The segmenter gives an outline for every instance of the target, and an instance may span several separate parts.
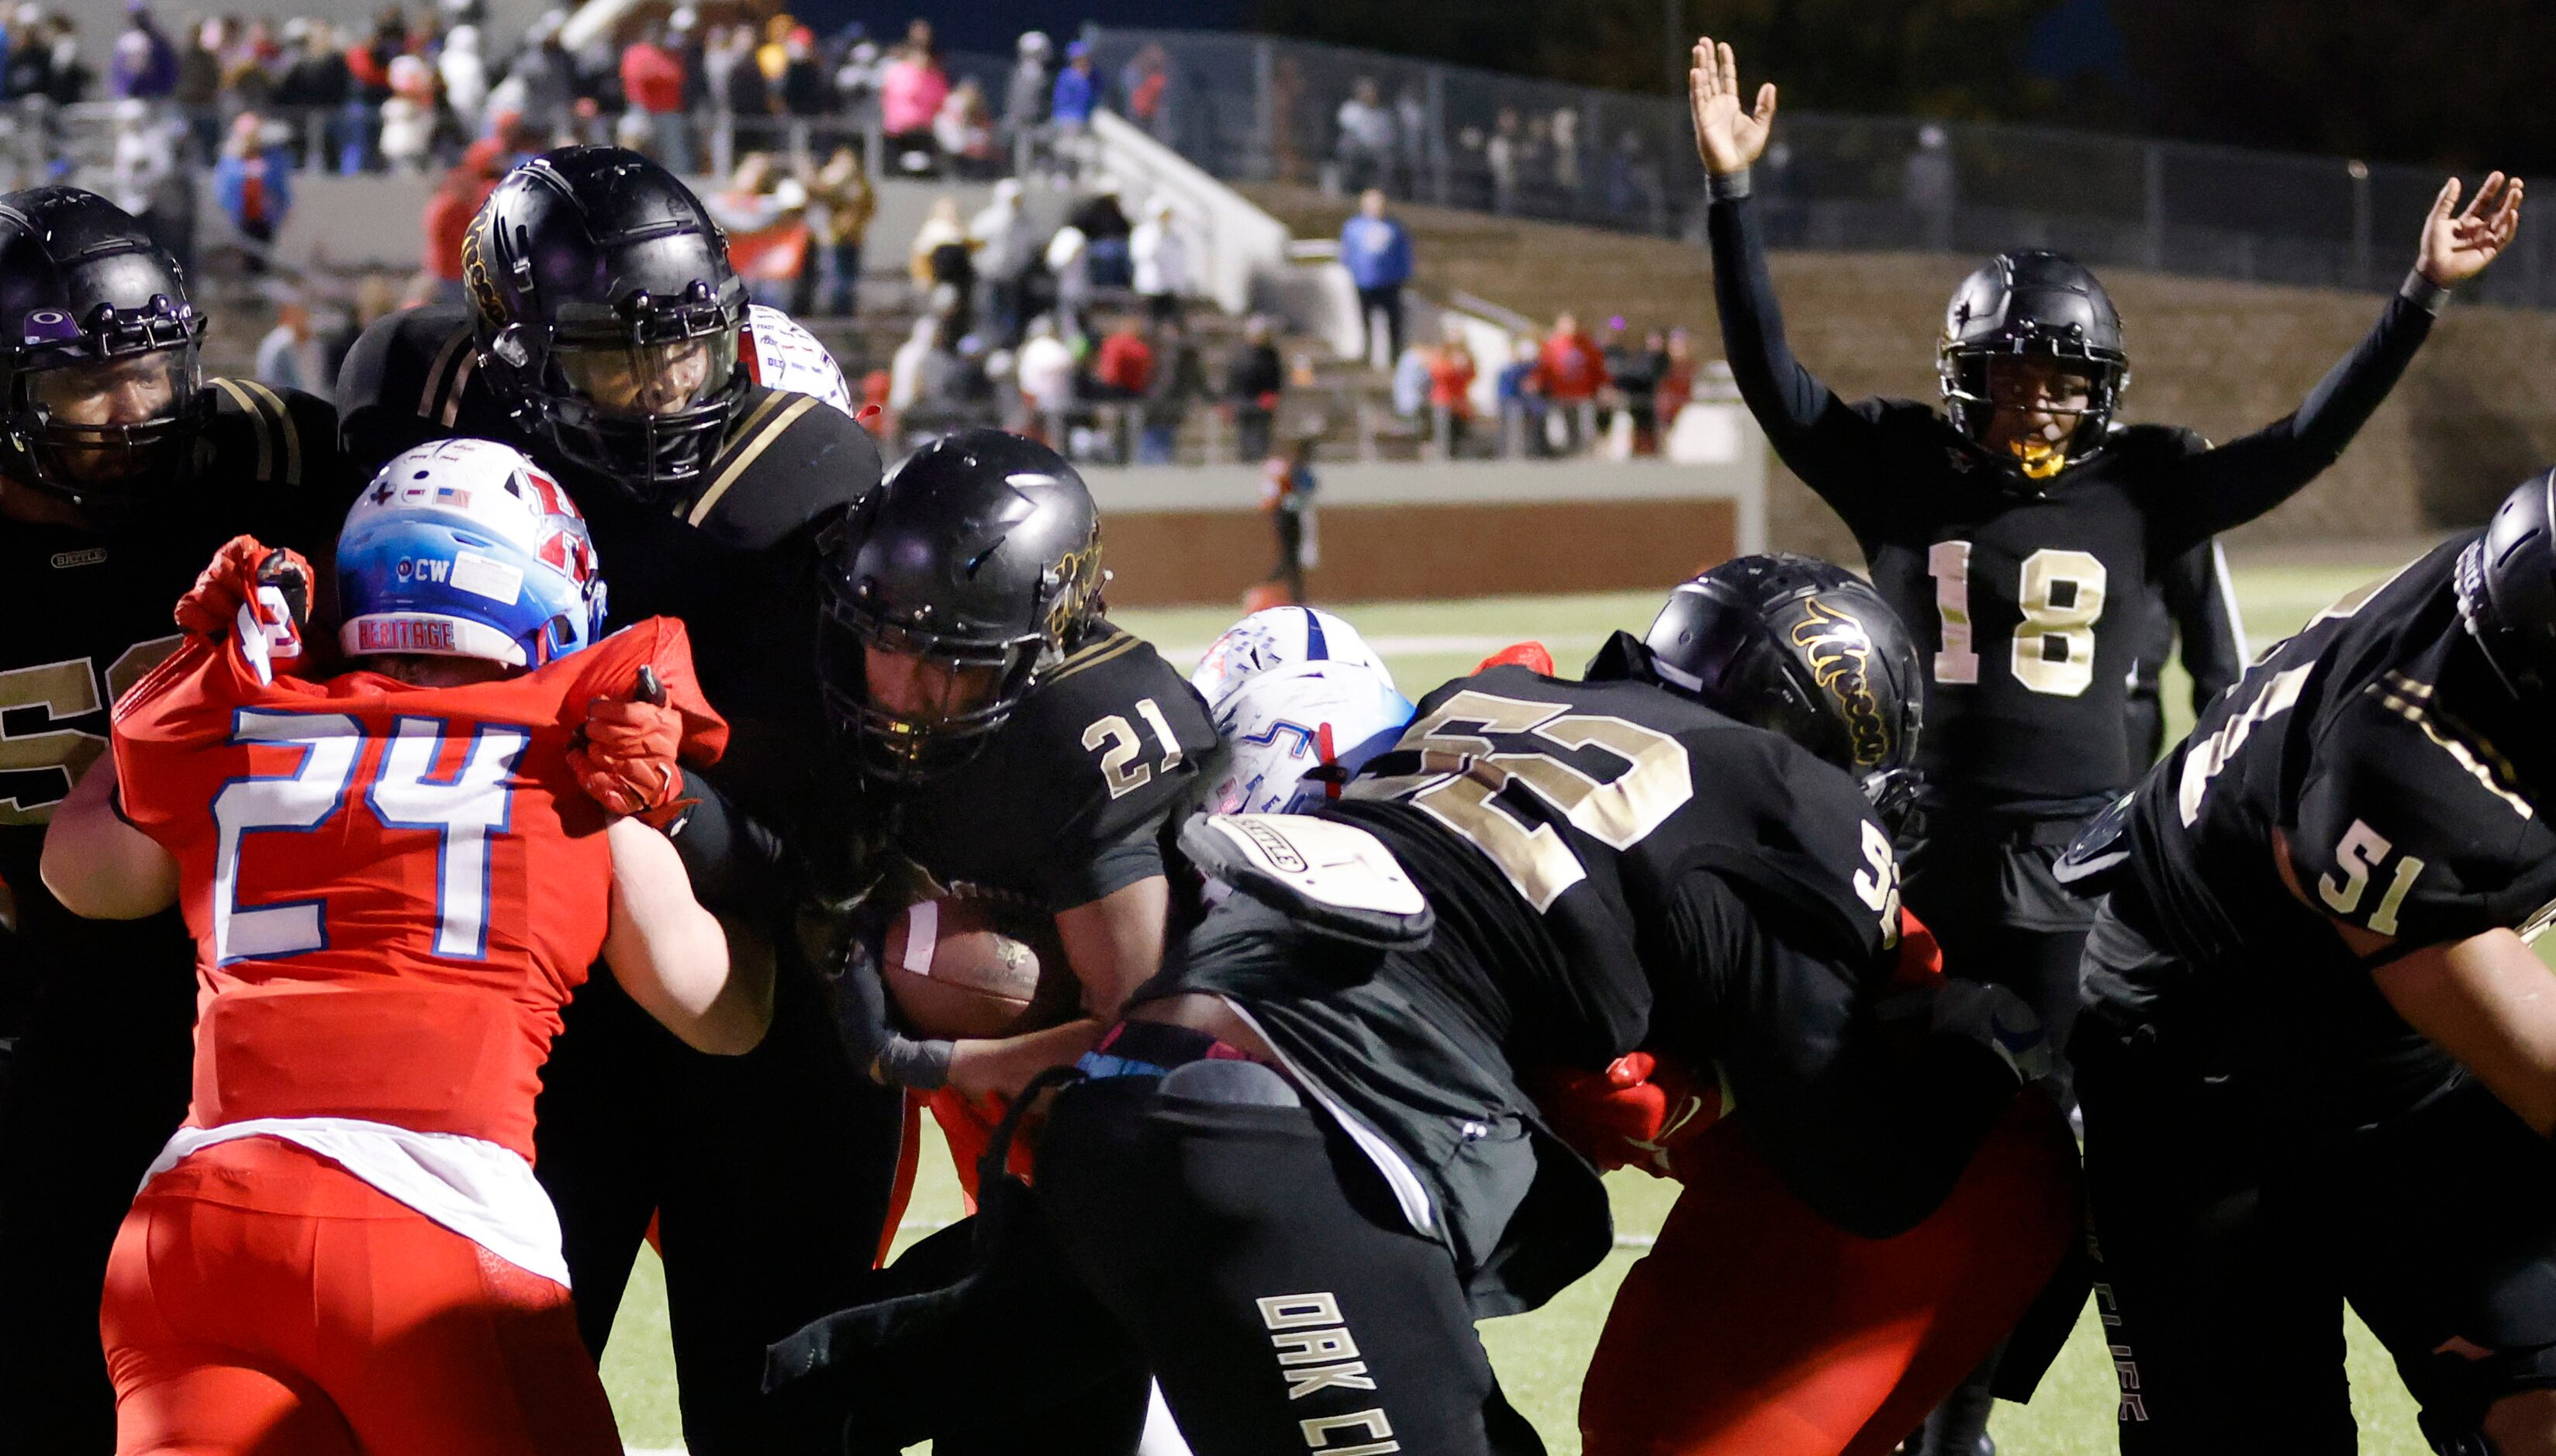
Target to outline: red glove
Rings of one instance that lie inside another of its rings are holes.
[[[278,586],[286,601],[285,612],[278,614],[272,602],[259,603],[257,618],[271,627],[289,627],[297,639],[315,578],[309,562],[297,550],[270,550],[252,536],[242,535],[225,544],[179,602],[174,613],[177,625],[187,634],[223,639],[233,630],[241,606],[258,601],[260,584]]]
[[[1603,1072],[1556,1071],[1539,1076],[1534,1090],[1540,1107],[1558,1135],[1604,1171],[1632,1165],[1656,1176],[1673,1176],[1672,1161],[1678,1150],[1718,1122],[1725,1111],[1720,1085],[1703,1080],[1687,1065],[1638,1050],[1614,1061]]]
[[[1555,675],[1555,665],[1550,653],[1540,642],[1530,640],[1511,645],[1482,660],[1473,670],[1478,673],[1499,666],[1520,666],[1540,675]]]

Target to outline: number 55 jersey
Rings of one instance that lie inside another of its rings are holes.
[[[1872,1010],[1891,974],[1901,914],[1893,847],[1852,779],[1794,744],[1636,677],[1568,681],[1502,666],[1429,693],[1396,747],[1371,763],[1326,814],[1372,832],[1428,897],[1437,926],[1425,948],[1378,951],[1327,937],[1235,897],[1208,918],[1149,996],[1199,991],[1222,996],[1249,1020],[1381,1171],[1414,1231],[1445,1241],[1470,1284],[1477,1316],[1530,1309],[1600,1260],[1609,1246],[1605,1195],[1594,1172],[1547,1132],[1518,1078],[1555,1065],[1595,1071],[1639,1046],[1723,1069],[1725,1107],[1739,1106],[1786,1181],[1826,1215],[1860,1233],[1898,1232],[1936,1204],[2016,1084],[2001,1062],[1976,1045],[1932,1037],[1914,1069],[1900,1061]],[[1602,675],[1641,659],[1639,644],[1619,635],[1591,669]]]
[[[698,695],[682,624],[654,618],[519,677],[448,688],[414,687],[371,672],[265,682],[237,643],[190,642],[118,705],[113,739],[123,815],[174,853],[181,869],[181,908],[198,945],[199,1000],[193,1093],[187,1123],[153,1168],[154,1175],[201,1146],[259,1133],[301,1144],[515,1263],[565,1283],[556,1224],[530,1170],[535,1095],[561,1010],[601,950],[609,916],[610,865],[602,811],[579,790],[566,756],[594,699],[631,693],[642,666],[654,666],[706,753],[723,743],[725,729]]]
[[[2339,920],[2392,939],[2381,958],[2509,926],[2531,934],[2556,912],[2556,834],[2540,811],[2550,769],[2545,730],[2500,682],[2461,620],[2454,582],[2475,536],[2449,542],[2388,578],[2344,598],[2255,664],[2137,789],[2120,843],[2130,881],[2115,890],[2089,951],[2085,989],[2090,1016],[2120,1032],[2134,1028],[2198,1071],[2269,1070],[2268,1086],[2310,1111],[2354,1125],[2402,1112],[2458,1074],[2455,1063],[2395,1015],[2333,922]],[[2092,835],[2073,855],[2099,863]]]

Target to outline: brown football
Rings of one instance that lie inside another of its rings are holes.
[[[890,923],[880,960],[888,995],[915,1035],[928,1038],[992,1037],[1012,1034],[1069,1020],[1078,1010],[1079,993],[1051,918],[1034,910],[977,898],[948,898],[911,904]]]

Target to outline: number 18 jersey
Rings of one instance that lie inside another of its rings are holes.
[[[535,1093],[562,1008],[600,951],[608,922],[610,868],[602,811],[579,790],[566,755],[594,698],[629,694],[642,665],[654,665],[680,703],[702,714],[681,623],[655,618],[520,677],[449,688],[415,687],[370,672],[261,683],[237,643],[190,642],[117,705],[113,736],[123,814],[179,860],[182,910],[198,946],[199,997],[192,1128],[274,1118],[340,1118],[486,1140],[531,1159]]]

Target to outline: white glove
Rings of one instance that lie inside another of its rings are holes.
[[[1963,1036],[1982,1044],[2003,1059],[2022,1082],[2030,1083],[2048,1076],[2054,1071],[2055,1055],[2036,1013],[2017,994],[2003,987],[1948,977],[1942,982],[1934,998],[1931,1024],[1933,1031]]]

